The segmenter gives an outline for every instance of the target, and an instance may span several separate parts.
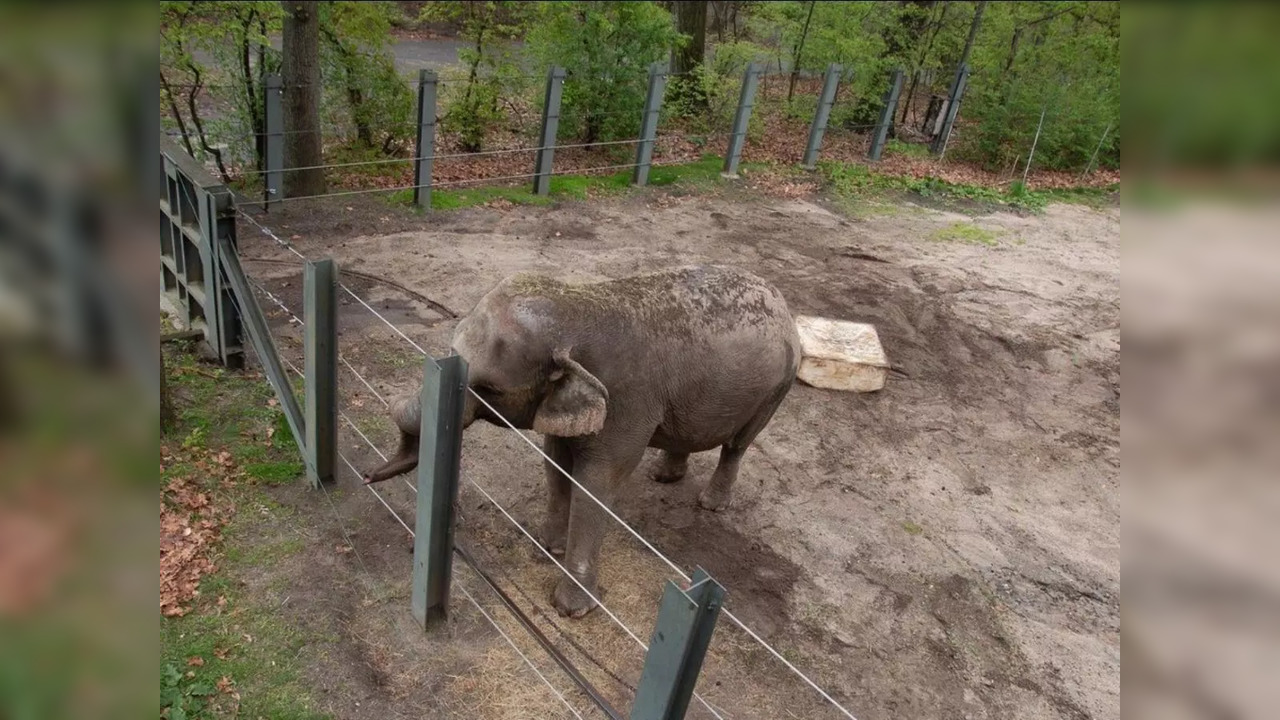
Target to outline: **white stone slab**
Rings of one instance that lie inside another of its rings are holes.
[[[873,392],[884,388],[890,366],[874,325],[807,316],[797,316],[795,320],[802,347],[802,359],[797,378],[808,385],[828,389],[858,392]]]

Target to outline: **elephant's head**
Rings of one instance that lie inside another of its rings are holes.
[[[470,390],[464,411],[464,428],[478,419],[505,426],[504,419],[516,427],[559,437],[571,437],[595,433],[603,427],[607,411],[608,392],[604,384],[574,359],[570,333],[563,332],[551,302],[536,296],[513,296],[505,291],[505,283],[486,296],[472,313],[460,322],[453,337],[453,349],[467,362]]]
[[[462,427],[469,427],[477,418],[504,427],[507,421],[516,427],[562,438],[593,434],[602,428],[607,414],[608,392],[604,384],[573,358],[572,333],[565,332],[553,302],[536,295],[511,293],[509,279],[490,292],[457,326],[452,341],[453,350],[467,362],[470,391],[466,394]],[[418,437],[420,433],[420,407],[416,393],[391,400],[390,412],[401,433],[398,453],[379,468],[364,475],[366,484],[379,482],[414,469],[418,462]]]

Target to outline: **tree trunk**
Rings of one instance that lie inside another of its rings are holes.
[[[284,188],[286,196],[293,197],[323,194],[325,190],[324,169],[316,167],[323,163],[320,112],[321,82],[319,54],[319,10],[317,1],[285,0],[282,4],[284,11],[282,43],[283,115],[285,137],[284,148],[285,168],[311,168],[284,172]]]
[[[945,1],[941,4],[941,8],[938,18],[932,23],[928,35],[919,55],[912,76],[909,88],[906,94],[901,115],[900,123],[906,125],[908,121],[908,116],[923,68],[928,59],[928,55],[945,21],[950,3]]]
[[[795,85],[799,75],[801,56],[807,36],[808,31],[814,8],[816,4],[816,0],[811,0],[804,27],[793,57],[793,66],[789,81],[788,88],[787,101],[789,102],[793,99]]]
[[[706,104],[706,98],[701,84],[690,74],[704,63],[706,34],[707,0],[678,0],[673,7],[678,32],[689,36],[689,42],[674,53],[673,71],[677,76],[672,88],[677,97],[699,107]]]
[[[977,33],[980,28],[982,18],[987,2],[984,0],[976,4],[975,12],[959,64],[963,65],[968,62],[975,40]]]

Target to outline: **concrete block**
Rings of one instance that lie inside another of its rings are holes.
[[[802,359],[797,378],[809,386],[835,390],[859,392],[874,392],[883,388],[888,376],[889,364],[874,325],[807,316],[797,316],[795,320],[802,347]]]

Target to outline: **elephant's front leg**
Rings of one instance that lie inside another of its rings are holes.
[[[591,611],[597,603],[591,596],[600,597],[597,582],[598,557],[603,538],[613,520],[602,508],[578,487],[574,487],[571,501],[568,543],[565,566],[577,581],[561,576],[554,594],[554,605],[561,615],[579,618]],[[606,503],[612,503],[613,489],[631,474],[643,453],[643,447],[640,452],[625,461],[586,463],[579,463],[575,478],[589,489],[595,497]]]
[[[570,507],[572,483],[566,476],[549,461],[544,461],[548,495],[548,500],[542,536],[543,543],[550,553],[558,558],[565,554],[570,518]],[[544,452],[557,465],[566,472],[573,474],[574,470],[573,458],[565,440],[552,436],[544,436]]]

